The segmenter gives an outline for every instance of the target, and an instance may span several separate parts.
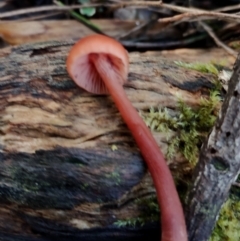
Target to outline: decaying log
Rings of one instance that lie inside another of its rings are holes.
[[[134,200],[148,197],[154,194],[154,189],[143,161],[129,132],[109,96],[97,96],[89,94],[77,87],[66,73],[65,62],[66,56],[73,42],[69,42],[51,42],[4,49],[0,52],[0,158],[1,163],[0,176],[0,240],[42,241],[47,240],[112,240],[144,240],[148,239],[159,240],[159,225],[152,224],[142,227],[121,229],[114,226],[116,220],[137,217],[143,207],[139,207]],[[196,105],[205,89],[213,86],[208,75],[180,68],[174,64],[173,60],[169,60],[160,56],[142,56],[138,54],[130,54],[130,66],[129,81],[125,88],[126,92],[134,106],[142,112],[152,107],[164,106],[174,108],[179,98],[192,105]],[[163,134],[153,133],[162,150],[166,153],[166,139]],[[172,168],[177,166],[177,160],[173,160]],[[111,150],[114,144],[117,150]]]
[[[204,144],[201,151],[198,164],[196,167],[194,175],[194,183],[189,195],[186,212],[189,236],[190,241],[204,241],[208,239],[214,227],[217,216],[221,207],[228,197],[231,186],[238,176],[240,172],[240,54],[236,61],[233,74],[228,87],[228,91],[223,104],[217,121],[207,140]]]

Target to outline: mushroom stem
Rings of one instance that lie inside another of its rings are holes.
[[[95,54],[90,56],[90,60],[93,64],[107,87],[121,115],[131,132],[146,162],[154,183],[156,189],[158,201],[161,211],[162,237],[161,241],[187,241],[187,235],[184,215],[180,200],[170,171],[167,165],[163,155],[149,129],[143,121],[142,119],[127,97],[121,83],[122,81],[120,75],[116,74],[116,70],[113,69],[111,61],[103,54]],[[116,81],[116,75],[118,79]]]

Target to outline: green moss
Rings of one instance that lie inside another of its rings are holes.
[[[89,186],[89,184],[87,183],[85,183],[81,185],[81,189],[84,190],[86,190]]]
[[[240,50],[240,41],[238,40],[234,41],[233,40],[230,44],[229,42],[229,47],[230,47],[238,51]]]
[[[121,227],[130,227],[143,226],[145,222],[145,220],[141,219],[143,218],[137,217],[135,218],[130,218],[123,220],[119,220],[115,222],[114,221],[114,225],[115,225],[120,228]]]
[[[140,199],[138,199],[135,201],[139,208],[140,214],[138,217],[121,220],[116,221],[114,224],[115,225],[119,227],[131,227],[142,226],[147,223],[150,222],[155,222],[159,220],[159,209],[157,199],[155,195],[154,195]]]
[[[105,177],[112,180],[112,183],[113,181],[116,185],[120,185],[121,181],[121,177],[119,173],[117,171],[113,171],[112,173],[104,175],[107,176]]]
[[[11,174],[12,179],[17,185],[19,189],[20,187],[23,191],[28,192],[37,192],[45,188],[48,188],[50,185],[47,181],[43,180],[42,179],[40,183],[39,180],[39,175],[38,173],[33,171],[28,171],[30,170],[19,165],[18,167],[17,165],[8,169]]]
[[[152,130],[156,131],[165,132],[169,141],[169,145],[167,154],[167,158],[170,159],[178,152],[181,152],[186,159],[192,164],[195,164],[198,158],[199,150],[203,140],[214,124],[216,119],[216,115],[221,101],[218,91],[215,90],[210,92],[209,98],[201,98],[200,104],[198,108],[194,108],[187,106],[184,102],[180,100],[177,107],[176,112],[178,113],[171,114],[167,108],[156,110],[152,108],[150,109],[149,113],[141,114],[147,124]],[[169,139],[168,133],[176,133]]]
[[[210,241],[238,241],[240,240],[240,236],[239,232],[240,228],[240,201],[229,198],[222,208],[220,213],[219,218],[214,230],[210,239]]]
[[[188,63],[180,61],[175,61],[174,63],[181,67],[182,67],[198,71],[204,73],[208,73],[216,75],[220,74],[219,73],[219,71],[216,66],[212,63],[202,63],[198,62],[192,63]]]

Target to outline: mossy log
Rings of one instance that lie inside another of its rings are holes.
[[[149,197],[155,194],[147,169],[131,135],[122,120],[110,97],[92,95],[78,88],[66,73],[65,62],[67,54],[73,42],[50,42],[46,43],[7,48],[0,51],[0,159],[1,163],[0,174],[0,240],[42,241],[47,240],[112,240],[159,240],[159,225],[154,222],[141,227],[131,228],[118,228],[114,223],[119,220],[137,217],[145,207],[135,201]],[[146,111],[151,107],[166,107],[175,108],[179,97],[189,104],[196,105],[206,89],[213,87],[208,75],[188,70],[178,67],[172,60],[159,56],[151,56],[132,53],[130,57],[130,66],[129,81],[125,87],[126,92],[134,106],[140,111]],[[167,141],[164,134],[153,132],[154,136],[165,154],[166,153]],[[184,164],[176,157],[171,163],[171,168],[175,169]],[[116,150],[111,149],[114,144]]]

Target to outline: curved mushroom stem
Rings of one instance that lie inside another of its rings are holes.
[[[122,77],[119,76],[113,68],[111,63],[105,54],[95,54],[89,58],[93,63],[99,74],[102,78],[110,93],[121,115],[131,132],[147,164],[155,186],[157,194],[157,196],[161,211],[162,237],[161,241],[187,241],[187,235],[184,215],[180,200],[179,199],[171,173],[161,152],[155,140],[150,131],[137,112],[127,97],[121,84],[122,81],[117,80]]]

